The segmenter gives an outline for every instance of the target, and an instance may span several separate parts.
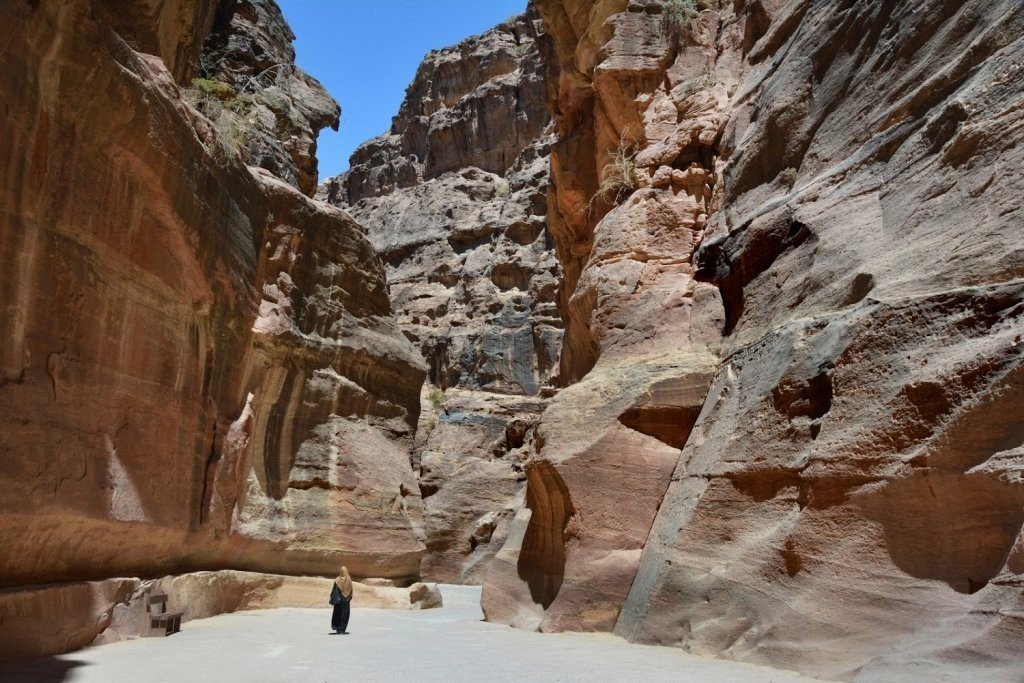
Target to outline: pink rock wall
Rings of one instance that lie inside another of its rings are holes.
[[[612,630],[630,639],[780,666],[832,678],[875,680],[884,675],[1020,678],[1021,607],[1022,441],[1020,337],[1024,299],[1019,231],[1022,203],[1019,65],[1023,16],[1017,6],[982,3],[701,2],[681,23],[665,18],[674,3],[539,1],[551,44],[549,81],[560,134],[553,148],[552,227],[565,273],[567,329],[561,367],[577,383],[561,392],[540,419],[536,452],[527,463],[527,503],[485,583],[484,604],[488,618],[543,630]],[[671,418],[636,422],[638,381],[650,348],[705,361],[701,370],[678,365],[669,374],[692,388]],[[608,206],[586,212],[619,148],[628,151],[630,182]],[[640,494],[629,488],[636,466],[647,480]],[[671,442],[652,423],[673,425]],[[660,452],[642,434],[663,438]]]

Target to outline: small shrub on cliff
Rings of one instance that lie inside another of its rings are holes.
[[[191,88],[186,89],[183,93],[186,99],[213,124],[217,140],[217,154],[228,156],[238,153],[250,141],[245,118],[251,113],[252,103],[247,96],[237,96],[230,85],[213,79],[195,78]]]
[[[221,144],[225,151],[233,155],[240,151],[250,143],[250,136],[245,126],[245,122],[236,115],[225,112],[216,122],[216,128]]]
[[[792,187],[795,183],[797,176],[797,170],[793,167],[787,167],[779,173],[778,178],[782,183],[788,187]]]
[[[627,131],[623,131],[618,147],[610,152],[608,161],[601,171],[600,182],[597,192],[591,202],[598,199],[602,199],[614,205],[621,203],[636,187],[635,176],[637,147],[627,136]]]
[[[686,29],[692,20],[697,17],[698,11],[696,0],[663,0],[663,27],[667,36],[677,44],[681,41]]]
[[[439,388],[435,388],[429,392],[428,399],[435,411],[436,410],[440,409],[445,394],[443,390]]]
[[[206,78],[195,78],[192,82],[193,87],[199,92],[205,95],[214,97],[222,101],[228,101],[235,98],[235,90],[228,84],[214,79]]]

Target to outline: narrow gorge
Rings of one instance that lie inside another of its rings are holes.
[[[131,636],[155,590],[199,604],[188,619],[259,607],[306,606],[295,596],[347,564],[367,601],[388,590],[419,607],[433,606],[436,583],[480,585],[486,621],[541,632],[587,631],[835,680],[1021,680],[1024,608],[1024,6],[1017,0],[531,0],[522,15],[424,58],[387,132],[360,145],[343,174],[320,181],[317,134],[342,123],[340,107],[322,85],[295,65],[294,35],[275,0],[11,0],[0,5],[0,103],[5,143],[0,150],[0,340],[0,662],[60,653]]]

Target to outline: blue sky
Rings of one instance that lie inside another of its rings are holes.
[[[359,144],[386,131],[399,108],[406,88],[427,52],[454,44],[469,36],[485,31],[512,15],[524,11],[527,0],[325,0],[277,0],[296,36],[295,45],[298,65],[321,82],[343,108],[339,133],[327,129],[320,134],[318,149],[320,179],[335,175],[348,167],[348,158]]]

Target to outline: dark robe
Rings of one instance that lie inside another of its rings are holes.
[[[336,583],[333,585],[330,602],[334,604],[331,625],[336,632],[341,633],[346,631],[350,616],[350,604],[339,588]]]

